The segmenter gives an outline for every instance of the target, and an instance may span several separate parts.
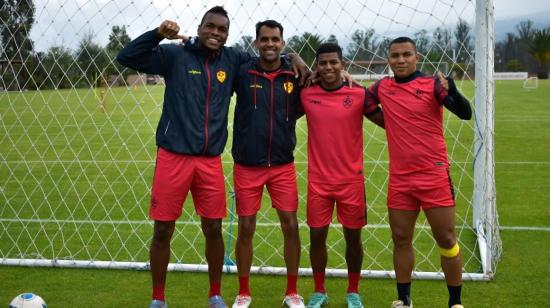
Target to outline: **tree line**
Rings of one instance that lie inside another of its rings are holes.
[[[77,48],[73,50],[61,45],[51,47],[44,51],[34,51],[34,43],[30,37],[30,32],[34,21],[35,7],[32,0],[5,0],[0,9],[0,72],[2,76],[0,88],[9,90],[36,89],[77,88],[99,86],[103,76],[109,76],[125,80],[128,75],[136,72],[121,67],[115,60],[116,55],[131,39],[127,33],[126,26],[113,25],[106,46],[95,43],[93,33],[86,33],[79,43]],[[538,73],[540,78],[547,78],[550,59],[550,27],[538,29],[531,20],[517,24],[517,33],[508,33],[506,38],[495,43],[495,71],[525,71]],[[458,73],[473,71],[473,36],[471,26],[461,18],[454,29],[438,27],[431,33],[426,30],[417,31],[412,37],[416,42],[418,51],[421,55],[421,63],[448,63],[449,70]],[[351,73],[365,73],[373,68],[368,64],[374,61],[382,62],[386,60],[389,44],[392,38],[380,36],[371,28],[355,30],[351,36],[351,43],[344,47],[346,60],[356,64],[350,66]],[[286,50],[298,53],[310,67],[315,58],[315,51],[322,42],[327,41],[338,43],[337,37],[332,34],[326,37],[317,33],[306,32],[288,37]],[[253,37],[245,34],[232,46],[255,55]]]

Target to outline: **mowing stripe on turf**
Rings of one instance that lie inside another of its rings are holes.
[[[87,220],[59,220],[37,219],[24,219],[4,218],[0,218],[0,222],[31,223],[45,223],[68,224],[87,224],[110,225],[121,225],[125,224],[138,225],[151,225],[154,223],[149,220],[131,220],[125,221],[117,220],[109,221]],[[500,226],[500,230],[525,231],[533,231],[550,232],[550,227],[522,226]],[[378,229],[389,229],[389,224],[370,224],[365,227],[367,228]],[[200,225],[200,221],[177,221],[176,225]],[[260,227],[275,227],[279,226],[279,223],[257,223],[256,225]],[[456,229],[471,229],[472,227],[468,225],[457,225]],[[337,228],[342,226],[339,224],[331,224],[331,227]],[[429,229],[429,226],[417,226],[417,228],[424,229]],[[306,223],[300,223],[299,227],[307,227]],[[229,222],[223,222],[224,225],[229,225]]]

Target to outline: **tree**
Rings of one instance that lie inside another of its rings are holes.
[[[338,43],[338,41],[335,35],[334,34],[330,34],[328,38],[324,41],[327,43],[339,44]]]
[[[425,29],[422,29],[414,34],[414,38],[417,50],[423,57],[427,56],[430,48],[429,49],[430,40]]]
[[[501,71],[505,70],[504,65],[506,63],[506,70],[510,71],[508,63],[513,60],[518,61],[517,59],[519,56],[520,39],[513,33],[507,33],[505,39],[496,43],[495,46],[495,71]],[[516,69],[511,71],[517,71]],[[516,65],[512,67],[517,67]]]
[[[0,59],[16,62],[26,61],[33,52],[33,42],[30,38],[30,33],[34,20],[35,7],[32,0],[3,0],[0,6],[0,19],[3,23],[0,23]],[[21,90],[20,85],[27,84],[30,77],[26,69],[19,69],[16,74],[1,72],[3,84],[8,85],[14,90]],[[9,66],[15,71],[15,63]]]
[[[534,30],[534,31],[530,38],[527,42],[527,47],[530,54],[538,61],[540,66],[538,74],[538,77],[542,79],[548,79],[548,73],[547,66],[550,61],[550,27],[547,28]]]
[[[233,45],[233,47],[241,51],[246,52],[252,56],[256,55],[255,50],[255,46],[253,37],[249,35],[245,35],[241,37],[241,38],[238,42]]]
[[[47,89],[70,88],[76,85],[74,83],[80,75],[81,77],[81,72],[73,70],[75,61],[70,50],[62,46],[54,46],[49,48],[46,54],[38,57],[42,68],[37,72],[44,72],[45,76],[38,74],[36,80],[42,81],[36,85],[42,89]]]
[[[455,39],[455,47],[456,57],[455,61],[461,63],[468,64],[466,62],[469,58],[472,49],[471,34],[471,28],[469,24],[463,19],[459,18],[459,21],[457,25],[454,33]]]
[[[304,32],[301,36],[296,35],[291,37],[287,43],[286,48],[289,52],[293,52],[298,54],[310,68],[313,65],[318,47],[322,44],[323,40],[321,36],[317,34],[313,34],[308,32]]]
[[[119,26],[115,25],[112,28],[108,43],[105,48],[108,56],[108,65],[106,69],[108,74],[122,75],[125,79],[129,74],[134,73],[134,71],[126,68],[121,65],[115,60],[117,55],[131,40],[130,36],[128,35],[126,30],[126,26]]]
[[[506,70],[510,72],[517,72],[524,71],[524,69],[520,62],[516,59],[510,59],[506,64]]]
[[[450,32],[447,28],[437,27],[434,31],[432,37],[432,47],[428,55],[428,59],[432,61],[446,61],[450,60],[451,55],[450,51],[452,44],[452,36]]]
[[[520,40],[525,42],[529,40],[531,38],[535,31],[534,24],[532,20],[526,20],[528,21],[523,21],[519,23],[516,27],[518,34]]]
[[[76,83],[77,86],[82,87],[90,87],[94,86],[101,75],[108,67],[109,62],[107,53],[105,49],[99,45],[93,42],[93,33],[90,32],[84,35],[75,54],[75,56],[81,76]]]
[[[109,41],[106,47],[106,49],[108,52],[117,54],[120,50],[122,50],[131,40],[130,36],[127,33],[126,26],[118,26],[116,25],[112,27],[112,31],[109,37]]]
[[[348,45],[348,52],[347,57],[354,61],[365,61],[373,59],[375,55],[373,51],[377,45],[377,40],[375,36],[375,30],[371,28],[364,30],[356,30],[352,35],[352,40],[353,42]]]
[[[379,58],[379,60],[387,60],[387,59],[389,56],[389,49],[392,39],[388,37],[384,37],[380,42],[378,46],[378,50],[377,54]]]

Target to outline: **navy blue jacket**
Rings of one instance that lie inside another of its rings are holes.
[[[250,60],[250,56],[229,47],[223,47],[214,54],[199,46],[198,39],[194,38],[184,45],[168,44],[158,45],[163,38],[156,29],[145,33],[128,44],[117,56],[117,61],[123,65],[144,73],[163,75],[166,85],[162,113],[157,127],[156,136],[156,145],[172,152],[193,155],[216,156],[221,154],[227,141],[227,121],[228,109],[233,91],[235,76],[240,64]]]
[[[289,163],[294,160],[293,151],[296,144],[295,128],[296,124],[296,111],[300,98],[298,82],[295,78],[287,59],[283,57],[280,69],[270,74],[262,70],[256,60],[242,65],[239,70],[235,87],[237,95],[237,101],[235,109],[234,120],[232,153],[235,163],[251,166],[269,166]]]

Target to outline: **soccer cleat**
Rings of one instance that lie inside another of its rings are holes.
[[[252,301],[251,296],[247,295],[242,295],[240,294],[236,296],[234,304],[233,303],[232,308],[248,308],[250,305]]]
[[[452,306],[450,307],[452,308],[464,308],[464,306],[460,304],[456,304]]]
[[[355,293],[348,293],[346,297],[347,307],[350,308],[362,308],[364,307],[361,301],[359,294]]]
[[[404,305],[404,302],[400,300],[397,300],[392,302],[391,308],[413,308],[413,307],[412,300],[409,305]]]
[[[304,302],[302,297],[297,294],[292,294],[284,296],[283,305],[286,305],[286,307],[291,308],[305,308]]]
[[[158,300],[153,300],[150,305],[149,308],[168,308],[168,304],[164,301]]]
[[[227,308],[227,307],[223,300],[221,296],[217,295],[213,296],[212,295],[209,299],[209,304],[208,308]]]
[[[323,306],[328,304],[328,297],[326,293],[322,293],[317,292],[313,293],[309,300],[308,305],[307,303],[307,308],[319,308]]]

